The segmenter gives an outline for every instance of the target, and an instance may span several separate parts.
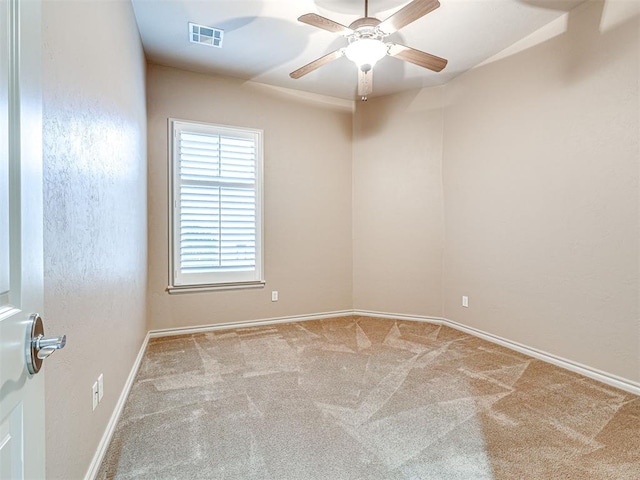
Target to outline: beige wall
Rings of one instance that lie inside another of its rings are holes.
[[[442,313],[441,288],[442,278],[443,226],[443,205],[441,171],[443,122],[442,107],[442,88],[432,88],[372,99],[365,103],[358,102],[354,119],[353,198],[353,250],[354,308],[384,312],[432,316],[439,317]]]
[[[637,13],[623,13],[635,3],[615,1],[604,6],[599,2],[590,2],[569,14],[568,23],[561,21],[531,37],[500,59],[467,73],[447,85],[443,154],[445,222],[444,317],[634,381],[640,381],[639,232],[639,27]],[[469,295],[470,308],[461,308],[461,295]]]
[[[148,308],[150,328],[157,329],[231,322],[350,309],[352,304],[351,251],[351,181],[352,103],[266,87],[250,82],[193,73],[149,64],[147,84],[148,101],[149,199],[149,287]],[[164,291],[168,284],[167,169],[167,121],[169,117],[260,129],[264,130],[265,219],[264,250],[266,288],[170,295]],[[271,302],[271,290],[279,290],[279,302]]]
[[[48,334],[68,334],[67,347],[46,361],[46,415],[47,479],[78,479],[84,477],[146,333],[145,303],[146,285],[146,133],[144,60],[130,2],[110,1],[45,1],[43,8],[43,49],[45,252],[45,321]],[[100,373],[104,374],[105,395],[97,409],[92,411],[91,386]]]

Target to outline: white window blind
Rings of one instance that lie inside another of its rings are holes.
[[[262,131],[172,120],[171,124],[172,152],[172,281],[170,287],[193,286],[207,286],[260,283],[262,279],[262,230],[261,226],[262,156]]]

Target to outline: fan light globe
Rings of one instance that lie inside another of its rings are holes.
[[[357,65],[359,69],[369,70],[382,58],[387,54],[387,47],[384,42],[376,39],[366,38],[354,41],[348,45],[345,51],[346,57]]]

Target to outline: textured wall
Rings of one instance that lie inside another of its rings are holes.
[[[442,316],[441,296],[443,235],[443,215],[441,170],[442,148],[442,88],[434,88],[371,99],[366,103],[357,103],[354,124],[353,193],[353,248],[354,308],[376,311],[433,316]]]
[[[631,380],[640,381],[639,264],[639,46],[638,2],[588,2],[561,20],[520,43],[499,58],[456,79],[446,87],[449,105],[445,112],[444,143],[445,246],[444,309],[445,317]],[[461,295],[469,295],[470,308],[461,308]]]
[[[78,479],[85,475],[146,332],[145,304],[146,282],[146,134],[144,60],[130,2],[110,1],[45,1],[43,11],[43,86],[44,116],[45,316],[47,333],[68,335],[67,347],[46,361],[46,411],[47,477],[53,479]],[[105,395],[97,409],[92,411],[91,386],[100,373],[104,374]]]
[[[149,64],[147,83],[148,100],[149,200],[149,291],[148,310],[150,327],[155,329],[219,323],[350,309],[352,304],[351,251],[351,177],[352,103],[272,88],[233,79],[193,73]],[[170,295],[165,291],[168,281],[167,121],[169,117],[260,129],[264,130],[264,171],[265,179],[264,228],[266,288]],[[279,290],[279,302],[271,302],[271,290]]]

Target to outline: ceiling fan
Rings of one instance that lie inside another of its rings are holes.
[[[413,0],[384,21],[368,16],[368,0],[365,0],[364,17],[358,19],[351,23],[348,27],[314,13],[309,13],[298,17],[299,21],[343,36],[348,39],[348,45],[319,58],[290,73],[291,78],[297,79],[344,55],[358,66],[358,94],[364,102],[368,96],[372,91],[372,75],[374,64],[385,56],[389,55],[431,70],[439,73],[447,64],[447,60],[400,44],[389,42],[385,43],[384,38],[441,6],[438,0]]]

